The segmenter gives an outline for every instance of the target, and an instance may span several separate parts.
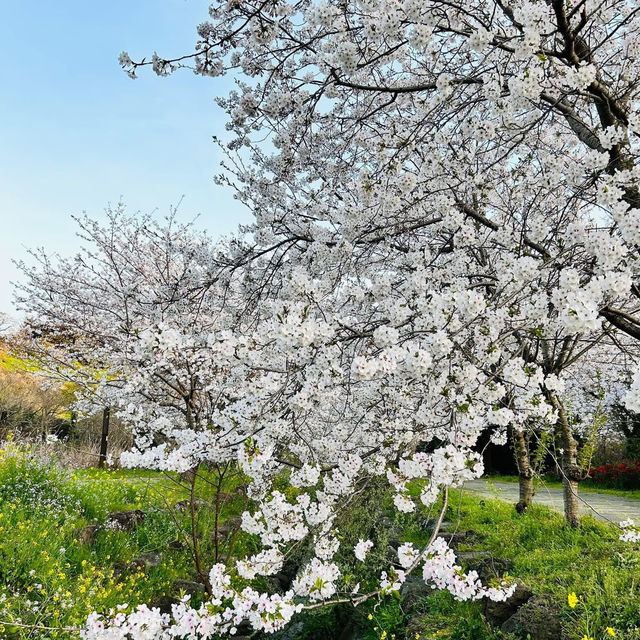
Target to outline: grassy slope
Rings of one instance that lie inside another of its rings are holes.
[[[480,500],[466,497],[456,502],[460,510],[461,528],[474,531],[479,539],[469,547],[490,550],[496,557],[507,558],[513,562],[511,573],[537,593],[550,593],[565,609],[567,616],[567,626],[572,637],[604,637],[606,627],[625,629],[637,627],[640,632],[640,604],[636,590],[636,574],[640,554],[630,546],[619,542],[617,530],[592,518],[583,518],[581,528],[574,531],[565,525],[562,516],[544,507],[535,506],[528,514],[518,515],[510,504],[495,500]],[[580,603],[573,611],[566,605],[568,592],[575,592],[580,598]]]
[[[179,537],[178,527],[163,506],[184,498],[184,492],[159,474],[127,471],[82,471],[67,477],[52,469],[43,470],[0,454],[0,618],[47,625],[80,625],[90,610],[107,610],[122,602],[136,603],[150,601],[167,592],[176,578],[193,578],[192,563],[187,550],[167,551],[167,544]],[[588,518],[579,530],[567,529],[559,515],[543,507],[534,507],[531,512],[519,517],[508,503],[453,494],[446,518],[460,531],[472,532],[459,549],[486,551],[513,564],[509,572],[538,593],[550,593],[562,609],[570,639],[603,638],[606,627],[616,628],[619,638],[640,639],[640,604],[636,584],[640,559],[639,551],[618,541],[616,530]],[[457,640],[493,640],[504,637],[483,622],[480,603],[459,603],[447,594],[424,593],[410,612],[406,602],[392,597],[354,610],[348,606],[309,615],[297,622],[296,640],[339,639],[346,625],[355,625],[362,640],[433,638]],[[393,514],[388,494],[379,493],[357,503],[340,522],[340,532],[347,541],[375,522],[371,536],[384,550],[390,538],[389,530],[395,528],[401,541],[424,542],[428,535],[420,516]],[[102,530],[93,546],[79,545],[75,540],[77,530],[92,522],[103,522],[108,512],[142,507],[147,514],[146,522],[133,533]],[[117,570],[145,551],[162,552],[162,565],[144,572],[126,570],[118,577]],[[0,629],[0,638],[12,640],[66,638],[64,632],[24,632],[8,624]],[[350,584],[364,579],[368,569],[389,566],[386,557],[372,558],[368,568],[357,562],[344,570]],[[576,592],[581,600],[574,610],[567,606],[567,593]],[[242,510],[243,504],[231,501],[224,517]],[[352,555],[345,541],[342,560],[348,563]]]
[[[59,631],[26,631],[12,625],[11,621],[57,627],[62,626],[79,627],[92,610],[107,611],[121,603],[137,604],[154,601],[164,594],[176,594],[175,579],[197,580],[186,542],[181,549],[169,550],[168,543],[185,540],[179,526],[186,526],[189,516],[166,508],[189,496],[178,485],[160,474],[149,472],[86,470],[67,474],[52,467],[44,468],[32,463],[27,457],[0,451],[0,622],[0,639],[16,640],[78,637]],[[78,531],[91,524],[103,524],[109,513],[142,508],[146,514],[145,522],[133,531],[101,530],[93,544],[80,544],[77,540]],[[131,562],[145,552],[156,552],[162,555],[161,565],[140,571]],[[242,505],[230,503],[224,508],[224,518],[240,510]],[[207,566],[213,563],[204,550]]]
[[[610,637],[606,632],[607,627],[614,628],[617,637],[629,640],[640,638],[640,599],[637,586],[640,555],[638,548],[619,542],[617,530],[592,518],[583,518],[581,529],[575,530],[566,527],[561,516],[545,507],[535,506],[528,514],[518,515],[510,504],[495,499],[479,499],[468,494],[461,496],[454,493],[451,497],[447,517],[458,532],[469,532],[457,550],[489,552],[493,558],[507,559],[512,567],[504,577],[516,579],[527,586],[536,594],[549,594],[561,610],[567,637],[573,639]],[[507,637],[484,622],[481,603],[456,602],[448,593],[435,593],[422,598],[409,613],[402,602],[387,601],[373,611],[375,628],[361,636],[367,640],[390,638],[415,640],[416,634],[423,638],[439,638],[455,640],[495,640]],[[424,535],[412,524],[405,528],[405,539],[420,540]],[[574,591],[579,597],[579,604],[573,609],[568,606],[567,595]]]
[[[8,371],[31,372],[37,372],[38,370],[37,364],[33,361],[27,358],[21,358],[11,354],[4,350],[0,344],[0,369]]]

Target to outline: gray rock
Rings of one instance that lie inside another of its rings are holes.
[[[487,551],[471,550],[469,551],[460,551],[456,554],[456,558],[461,561],[472,565],[475,561],[484,560],[492,557],[491,552]]]
[[[201,595],[205,593],[205,585],[201,583],[187,580],[178,579],[174,583],[174,587],[176,591],[183,591],[188,594],[193,595]]]
[[[458,545],[461,542],[470,540],[474,535],[474,532],[470,531],[455,531],[451,532],[440,532],[438,536],[446,541],[449,547],[455,549]]]
[[[513,569],[513,562],[507,559],[494,557],[490,552],[484,551],[463,551],[456,554],[458,560],[462,562],[468,571],[472,570],[476,571],[481,581],[486,583],[501,577]]]
[[[144,522],[145,517],[145,513],[140,510],[132,510],[109,514],[105,523],[105,528],[110,529],[117,529],[129,531],[132,530]]]
[[[236,626],[238,636],[233,636],[234,640],[238,638],[244,638],[249,639],[247,638],[253,637],[253,629],[247,621],[243,621],[243,622]]]
[[[240,528],[241,522],[241,517],[232,517],[222,522],[219,522],[218,527],[218,537],[222,542],[234,532]]]
[[[497,602],[489,600],[484,600],[484,615],[487,621],[496,626],[500,626],[508,620],[512,618],[524,604],[532,598],[533,592],[522,584],[518,584],[514,593],[508,600],[501,602]]]
[[[411,574],[402,585],[400,590],[400,594],[402,601],[402,608],[406,613],[410,613],[416,606],[420,600],[427,597],[433,593],[433,589],[425,583],[421,575],[417,574]]]
[[[80,544],[85,545],[91,545],[96,540],[99,530],[98,525],[90,525],[78,531],[76,535],[76,539]]]
[[[180,600],[176,598],[167,595],[163,595],[150,602],[150,608],[158,608],[162,613],[167,614],[171,613],[173,604],[179,604]]]
[[[299,563],[289,559],[284,564],[282,568],[278,573],[271,577],[270,581],[275,589],[283,592],[289,590],[297,574],[299,567]]]
[[[136,557],[132,562],[132,567],[146,569],[150,569],[160,565],[162,561],[161,555],[155,552],[145,552]]]
[[[473,569],[475,569],[483,582],[489,582],[497,578],[500,578],[509,573],[513,569],[514,565],[513,561],[503,558],[497,558],[492,557],[481,560],[476,564],[474,563]]]
[[[308,637],[304,635],[305,625],[303,621],[295,617],[294,620],[287,625],[283,629],[272,634],[260,633],[253,635],[253,640],[300,640],[301,637]],[[248,640],[251,636],[252,631],[243,631],[240,629],[245,635],[241,636]],[[233,640],[236,640],[237,636],[233,636]]]
[[[191,504],[190,500],[182,500],[174,503],[174,508],[181,513],[190,513],[191,508]],[[193,502],[194,511],[196,512],[205,506],[205,501],[196,497]]]
[[[530,638],[530,640],[561,640],[563,636],[560,610],[554,602],[547,596],[533,596],[500,626],[505,633],[511,633],[523,639]]]

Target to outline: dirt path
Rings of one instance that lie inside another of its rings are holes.
[[[602,520],[607,520],[616,523],[629,518],[640,523],[640,500],[626,498],[614,495],[592,492],[580,492],[580,515],[590,514]],[[509,502],[516,503],[518,499],[518,483],[502,482],[493,482],[489,480],[481,479],[465,483],[465,489],[489,497],[494,497]],[[562,488],[538,487],[533,503],[544,505],[563,512]]]

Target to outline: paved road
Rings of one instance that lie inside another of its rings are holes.
[[[598,518],[616,523],[631,517],[636,523],[640,523],[640,500],[636,500],[613,495],[593,492],[580,492],[580,511],[581,515],[591,514]],[[518,501],[518,483],[500,482],[493,482],[489,480],[482,479],[465,483],[465,489],[489,497],[493,497],[514,503]],[[544,505],[563,512],[562,489],[558,488],[538,487],[533,503]]]

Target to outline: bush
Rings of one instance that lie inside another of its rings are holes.
[[[640,461],[633,465],[629,465],[622,463],[616,465],[608,463],[599,467],[590,469],[589,474],[591,483],[604,487],[618,489],[625,489],[627,490],[640,489]]]
[[[76,640],[79,634],[56,629],[25,629],[11,623],[57,627],[81,627],[91,611],[105,612],[124,602],[133,605],[152,601],[158,594],[169,593],[176,578],[190,575],[190,557],[181,551],[169,552],[166,544],[178,534],[169,513],[155,506],[140,502],[145,495],[143,483],[126,481],[127,473],[100,471],[73,474],[56,466],[55,459],[47,459],[37,447],[10,441],[0,443],[0,638],[8,640]],[[147,518],[135,531],[101,530],[96,541],[90,545],[77,542],[78,531],[89,524],[102,522],[109,512],[142,507],[146,508]],[[146,569],[131,562],[146,550],[162,553],[162,564]]]
[[[77,513],[81,506],[77,495],[69,491],[68,476],[51,461],[44,463],[36,457],[29,446],[18,446],[10,440],[0,444],[0,503],[28,505],[33,511],[45,511],[62,515]]]

